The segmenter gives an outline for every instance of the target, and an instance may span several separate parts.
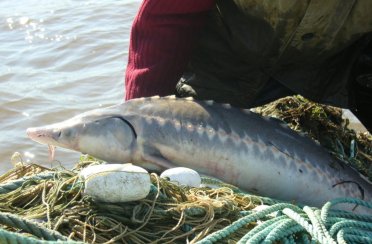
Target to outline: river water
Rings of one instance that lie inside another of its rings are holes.
[[[127,59],[130,31],[131,24],[140,4],[140,0],[75,1],[69,0],[54,1],[46,0],[21,0],[17,1],[4,0],[0,1],[0,55],[1,59],[0,68],[0,173],[12,168],[11,157],[14,152],[19,152],[24,162],[35,162],[48,166],[56,166],[60,164],[69,167],[77,161],[81,154],[58,148],[56,152],[56,160],[49,163],[47,147],[36,143],[27,138],[25,131],[29,127],[44,125],[62,120],[87,110],[118,103],[123,100],[124,92],[124,75]]]

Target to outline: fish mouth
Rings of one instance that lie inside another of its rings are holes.
[[[35,141],[42,144],[48,144],[49,160],[51,162],[54,160],[55,156],[55,146],[51,144],[54,141],[52,137],[54,135],[53,134],[52,130],[46,128],[38,127],[31,127],[33,128],[28,128],[26,131],[28,137],[34,141]]]
[[[31,127],[26,130],[27,136],[34,141],[35,141],[42,144],[51,144],[55,141],[53,138],[53,131],[45,127]]]

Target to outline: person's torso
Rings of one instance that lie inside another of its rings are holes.
[[[315,100],[320,100],[334,96],[332,99],[341,99],[344,94],[346,79],[336,84],[333,77],[337,72],[349,72],[350,64],[355,59],[354,50],[358,51],[358,47],[353,47],[363,36],[372,31],[372,1],[368,0],[305,0],[301,1],[295,0],[219,0],[203,34],[192,65],[203,72],[208,73],[213,73],[234,83],[234,88],[238,89],[246,83],[251,83],[259,89],[268,77],[272,77],[296,92],[300,93]],[[346,75],[337,74],[341,77]],[[250,84],[247,88],[252,89]],[[341,100],[341,104],[346,102]],[[323,91],[319,91],[324,87]]]

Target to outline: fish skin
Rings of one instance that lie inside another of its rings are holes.
[[[207,101],[198,101],[191,99],[182,99],[171,96],[134,99],[115,106],[90,111],[63,122],[43,127],[31,128],[26,131],[30,138],[41,143],[59,146],[82,152],[110,162],[132,163],[156,170],[179,166],[192,168],[201,173],[215,177],[246,190],[257,194],[319,207],[329,200],[339,197],[353,197],[371,201],[372,184],[351,168],[332,156],[322,147],[310,139],[291,130],[288,126],[273,119],[263,117],[247,110]],[[372,214],[371,210],[358,206],[356,212]],[[343,209],[350,209],[355,206],[342,206]],[[61,137],[65,134],[69,136]]]

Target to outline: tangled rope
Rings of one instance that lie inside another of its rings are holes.
[[[144,202],[124,205],[91,205],[82,198],[77,197],[80,193],[82,185],[77,182],[75,174],[67,174],[59,172],[46,172],[23,178],[0,185],[0,196],[15,202],[23,196],[20,190],[27,191],[27,186],[32,190],[31,198],[39,196],[39,203],[43,205],[44,210],[37,210],[35,216],[42,216],[44,221],[41,225],[17,215],[0,212],[0,226],[7,226],[7,229],[0,229],[0,242],[5,244],[22,243],[42,244],[47,243],[76,243],[65,236],[70,234],[66,229],[60,233],[56,231],[62,223],[74,221],[74,226],[80,225],[79,230],[83,237],[75,240],[87,241],[85,232],[90,228],[95,228],[90,220],[94,215],[103,214],[95,220],[102,223],[108,222],[113,230],[126,223],[136,223],[138,228],[127,228],[120,230],[109,240],[114,242],[130,236],[131,240],[146,243],[150,240],[148,230],[142,229],[147,225],[155,226],[161,223],[151,223],[151,219],[167,218],[179,218],[175,226],[170,225],[168,230],[160,228],[156,230],[161,241],[165,243],[171,243],[183,236],[190,239],[190,243],[213,243],[233,239],[241,243],[271,243],[279,241],[283,243],[372,243],[372,216],[355,214],[350,212],[331,209],[336,205],[346,203],[372,209],[372,203],[352,198],[346,198],[336,199],[326,203],[322,209],[312,208],[306,206],[302,207],[272,199],[255,196],[245,193],[234,187],[213,179],[203,178],[203,183],[212,184],[220,188],[208,192],[216,196],[215,201],[207,196],[207,191],[195,188],[188,197],[196,202],[189,202],[185,205],[178,205],[187,198],[184,191],[165,181],[160,182],[155,174],[149,197]],[[226,225],[218,225],[229,210],[229,203],[225,206],[227,199],[235,201],[245,201],[240,205],[231,205],[231,209],[245,205],[254,200],[255,204],[266,206],[260,210],[250,209],[237,211],[236,221]],[[51,213],[64,211],[61,216],[51,221]],[[27,236],[8,230],[16,230],[31,234],[35,237]],[[75,216],[82,213],[86,221],[77,220]],[[56,203],[54,199],[62,199],[69,198],[67,202]],[[229,191],[231,195],[224,201],[222,196]],[[68,205],[77,200],[80,205]],[[174,231],[178,232],[173,236],[166,236]],[[27,210],[23,210],[25,215],[29,217]],[[91,216],[92,207],[96,208]],[[10,205],[4,204],[6,210]],[[114,222],[123,219],[122,223]],[[99,235],[93,231],[93,236]]]
[[[20,234],[4,230],[5,229],[0,229],[0,243],[7,244],[17,244],[21,243],[34,244],[83,244],[82,242],[68,241],[55,241],[41,240],[30,237],[25,236]]]
[[[67,240],[67,238],[56,231],[51,230],[41,226],[36,223],[26,219],[22,218],[19,217],[19,216],[7,213],[0,213],[0,224],[6,225],[12,227],[25,231],[45,240],[63,240],[63,241]]]
[[[372,203],[352,198],[339,198],[326,203],[321,210],[305,206],[301,209],[291,204],[284,203],[276,204],[258,212],[252,212],[244,213],[246,215],[225,228],[215,232],[196,243],[205,244],[215,243],[227,237],[245,225],[253,222],[264,221],[264,222],[258,225],[241,238],[238,243],[272,243],[275,241],[281,241],[284,243],[310,243],[312,240],[320,243],[372,243],[372,216],[354,214],[349,212],[330,210],[331,207],[341,203],[348,203],[360,205],[372,209]],[[262,219],[275,212],[275,216],[266,221]]]
[[[0,185],[0,194],[5,194],[14,190],[20,187],[26,182],[36,182],[42,180],[48,179],[52,179],[55,175],[55,172],[44,172],[32,176],[20,178],[21,179],[14,180],[5,184]]]

